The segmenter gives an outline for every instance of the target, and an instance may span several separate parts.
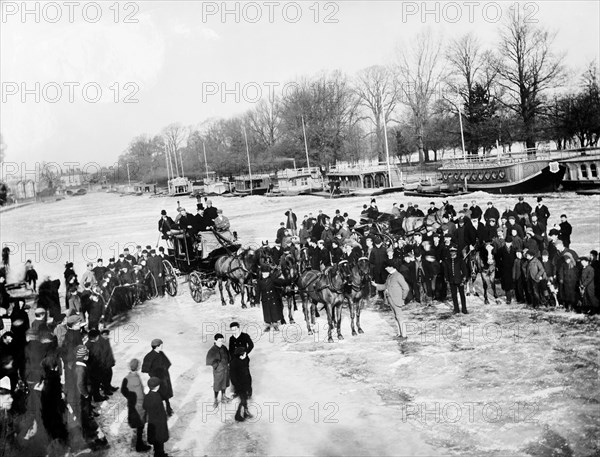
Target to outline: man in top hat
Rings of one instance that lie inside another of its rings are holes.
[[[163,341],[160,339],[154,339],[151,343],[152,350],[144,357],[141,371],[148,374],[149,376],[158,378],[161,382],[159,392],[162,398],[165,402],[166,410],[169,416],[173,415],[173,410],[170,404],[170,400],[173,396],[173,392],[169,370],[171,363],[163,351]]]
[[[457,294],[460,293],[460,297],[463,314],[468,314],[466,303],[465,289],[464,285],[466,281],[468,273],[466,264],[464,259],[458,255],[458,249],[454,244],[450,248],[450,259],[447,259],[444,264],[444,270],[446,277],[446,279],[450,285],[452,299],[454,307],[454,314],[460,313]]]
[[[158,230],[162,235],[162,239],[168,239],[171,230],[175,229],[176,225],[172,218],[168,216],[166,210],[161,210],[161,217],[158,222]]]
[[[537,216],[538,220],[545,226],[547,226],[547,222],[550,216],[550,213],[546,205],[543,204],[543,199],[540,195],[537,198],[537,204],[534,210],[534,212]]]
[[[386,274],[385,266],[387,258],[386,248],[381,238],[376,234],[373,238],[373,243],[374,245],[369,255],[369,261],[371,265],[372,278],[375,283],[381,285],[385,284]],[[378,291],[379,299],[383,299],[383,293],[381,290]]]

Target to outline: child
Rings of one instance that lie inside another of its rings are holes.
[[[148,381],[148,386],[150,390],[144,399],[143,404],[143,408],[147,414],[148,428],[147,434],[149,443],[154,446],[154,457],[165,457],[164,447],[164,443],[169,440],[169,432],[167,422],[167,414],[164,407],[162,397],[158,392],[161,385],[161,380],[156,377],[151,377]]]
[[[136,429],[136,452],[146,452],[152,448],[143,441],[143,432],[146,420],[146,412],[144,409],[144,402],[145,396],[142,381],[138,372],[140,363],[138,359],[132,359],[129,365],[130,369],[130,373],[123,379],[121,387],[121,393],[127,398],[128,408],[128,423],[132,428]]]
[[[27,260],[25,267],[25,281],[28,287],[30,287],[33,292],[36,292],[37,290],[36,286],[38,278],[38,275],[32,264],[31,260]]]
[[[213,366],[213,377],[214,407],[218,408],[218,395],[220,391],[222,393],[221,398],[222,402],[229,402],[231,399],[225,395],[226,388],[229,386],[229,352],[223,343],[224,343],[224,336],[218,332],[214,337],[215,343],[208,352],[206,358],[206,365]]]

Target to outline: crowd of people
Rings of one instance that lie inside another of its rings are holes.
[[[560,215],[560,222],[550,226],[550,213],[540,196],[533,208],[520,196],[514,208],[497,209],[490,200],[484,210],[474,201],[457,211],[446,201],[439,209],[433,201],[425,213],[415,205],[394,203],[388,214],[380,212],[374,199],[363,208],[359,223],[337,209],[332,218],[323,212],[305,214],[301,221],[290,207],[276,232],[274,245],[264,240],[261,248],[275,265],[290,253],[304,269],[322,272],[341,263],[356,264],[360,259],[368,259],[372,296],[389,303],[398,324],[398,337],[403,339],[401,321],[402,305],[413,300],[425,305],[446,301],[450,292],[455,313],[468,313],[465,288],[478,264],[472,260],[482,258],[484,267],[493,269],[508,304],[513,300],[536,308],[561,306],[570,311],[592,314],[599,312],[600,268],[597,250],[583,257],[570,248],[573,231],[566,214]],[[65,300],[61,304],[58,280],[43,280],[38,286],[38,276],[31,261],[26,264],[24,284],[38,295],[32,321],[24,298],[12,298],[5,282],[10,265],[8,247],[3,250],[0,271],[0,309],[4,318],[10,319],[10,329],[0,328],[0,445],[3,455],[61,455],[86,448],[98,450],[110,446],[97,420],[103,402],[120,389],[112,384],[114,359],[107,327],[113,318],[144,299],[165,294],[163,262],[166,249],[137,246],[134,253],[125,248],[118,258],[111,258],[106,266],[101,258],[87,265],[80,277],[70,261],[64,267]],[[167,418],[174,413],[170,403],[173,391],[169,375],[170,362],[162,350],[163,341],[155,338],[144,361],[130,360],[130,371],[119,387],[128,402],[128,423],[135,431],[135,449],[143,453],[151,448],[142,438],[147,424],[147,439],[158,457],[164,456],[164,444],[169,438]],[[237,323],[231,323],[233,334],[226,349],[223,334],[216,334],[205,363],[213,368],[214,404],[231,401],[225,392],[231,382],[240,402],[235,420],[248,419],[247,401],[253,393],[248,357],[254,345]],[[203,231],[211,227],[228,231],[230,222],[207,200],[194,217],[180,207],[176,219],[170,219],[164,210],[158,223],[158,230],[165,239],[172,239],[174,234]],[[262,264],[257,284],[267,328],[284,323],[280,290],[291,282],[273,274],[273,268]],[[146,390],[139,370],[149,376]]]
[[[262,247],[276,264],[287,253],[291,253],[304,268],[322,272],[343,260],[352,264],[364,256],[369,260],[373,284],[372,295],[378,292],[380,300],[386,295],[388,302],[405,303],[413,300],[425,305],[447,300],[449,290],[455,313],[467,313],[465,287],[483,271],[491,268],[493,288],[497,277],[508,303],[515,301],[536,308],[554,308],[562,305],[566,310],[594,315],[600,311],[600,264],[597,250],[590,251],[589,256],[581,256],[570,248],[573,229],[566,214],[560,214],[560,221],[549,227],[550,213],[542,198],[538,196],[536,207],[531,207],[524,197],[519,197],[515,205],[500,210],[489,200],[484,210],[474,201],[467,203],[458,211],[446,201],[439,207],[432,201],[425,214],[416,204],[394,204],[387,214],[380,212],[374,199],[363,207],[359,224],[338,209],[332,218],[319,209],[318,214],[308,213],[300,220],[292,209],[288,210],[276,233],[274,246],[265,240]],[[395,285],[385,284],[391,274]],[[407,226],[417,228],[408,231]],[[390,287],[397,292],[389,293]]]
[[[110,258],[107,264],[101,258],[86,264],[86,268],[79,276],[72,262],[66,262],[64,273],[64,302],[60,298],[60,280],[45,279],[38,285],[38,275],[32,262],[27,259],[23,281],[8,285],[6,280],[10,269],[10,251],[8,247],[3,248],[0,270],[0,371],[0,455],[65,455],[86,449],[101,450],[110,446],[98,422],[102,404],[120,388],[113,386],[113,368],[115,364],[108,327],[116,317],[149,298],[165,296],[164,269],[165,247],[137,246],[132,252],[126,246],[118,258]],[[170,362],[162,350],[163,340],[156,339],[151,342],[151,350],[141,362],[136,358],[129,362],[130,373],[123,380],[120,390],[127,400],[129,425],[135,430],[135,450],[145,452],[154,448],[154,456],[165,457],[164,444],[168,439],[167,418],[174,413],[170,403],[173,392],[168,371]],[[165,239],[172,239],[173,232],[215,229],[221,231],[229,230],[229,220],[207,199],[197,202],[197,215],[191,216],[180,206],[175,220],[166,217],[166,211],[162,211],[159,228]],[[10,288],[25,286],[35,299],[35,307],[23,295],[11,296]],[[233,361],[231,379],[241,370],[233,368],[240,363]],[[149,376],[146,390],[139,371]],[[4,319],[10,319],[10,328],[4,329]],[[150,446],[143,439],[145,425]],[[31,319],[31,310],[36,318]]]

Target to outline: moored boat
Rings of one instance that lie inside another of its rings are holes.
[[[559,161],[566,167],[565,175],[562,184],[562,188],[566,190],[600,190],[600,177],[599,173],[600,167],[600,150],[596,149],[591,151],[584,151],[578,156]]]
[[[234,195],[264,195],[272,188],[270,176],[267,174],[260,174],[254,175],[251,176],[247,175],[236,176],[234,179],[235,182],[234,187]]]
[[[566,167],[560,164],[559,160],[573,156],[574,151],[560,151],[548,152],[536,151],[530,152],[501,154],[497,156],[465,158],[446,161],[438,170],[443,183],[450,185],[464,184],[469,191],[482,191],[500,194],[509,194],[549,192],[557,190],[562,182]]]

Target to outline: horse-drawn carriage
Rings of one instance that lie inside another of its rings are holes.
[[[195,302],[200,303],[206,298],[207,289],[214,289],[217,282],[215,271],[215,263],[218,258],[224,255],[230,255],[234,253],[240,248],[240,244],[236,243],[236,237],[229,232],[219,232],[213,230],[200,232],[194,235],[188,234],[182,231],[170,234],[168,238],[168,247],[163,260],[164,282],[165,292],[171,296],[177,295],[180,277],[184,276],[189,285],[191,295]]]

